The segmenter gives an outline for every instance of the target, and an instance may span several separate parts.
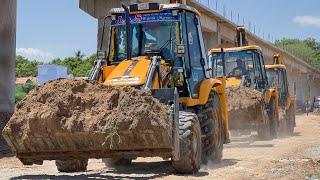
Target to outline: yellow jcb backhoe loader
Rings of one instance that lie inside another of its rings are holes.
[[[77,151],[62,151],[57,147],[51,151],[37,149],[37,151],[27,151],[18,146],[14,147],[18,158],[25,164],[30,165],[36,163],[40,163],[44,160],[56,160],[59,171],[82,171],[86,169],[88,158],[107,158],[105,163],[112,164],[122,161],[128,162],[138,157],[158,157],[171,158],[173,166],[179,173],[193,173],[199,170],[200,164],[212,160],[216,161],[222,158],[223,143],[229,142],[225,90],[225,83],[211,75],[201,29],[199,14],[197,10],[184,4],[175,3],[171,4],[143,3],[112,9],[105,19],[102,42],[109,45],[108,51],[99,51],[97,60],[89,76],[89,80],[96,80],[107,86],[130,86],[139,89],[151,89],[153,96],[162,103],[171,107],[170,133],[163,137],[163,141],[155,146],[153,141],[151,146],[146,145],[138,149],[132,148],[122,149],[120,144],[118,149],[107,149],[103,146],[92,147],[90,142],[98,132],[92,132],[88,140],[88,134],[79,134],[70,140],[70,147],[77,147]],[[53,134],[49,141],[63,141]],[[110,30],[110,35],[106,38],[106,28]],[[48,142],[48,144],[59,144],[59,142]],[[15,141],[8,136],[7,141]],[[146,139],[135,139],[140,142]],[[142,135],[148,138],[148,133]],[[126,133],[117,132],[121,135]]]
[[[284,57],[279,54],[275,54],[274,56],[274,60],[273,65],[266,65],[266,68],[269,84],[273,86],[278,88],[279,106],[279,111],[281,115],[279,121],[280,119],[279,125],[280,131],[285,132],[290,135],[292,135],[293,134],[295,125],[296,125],[295,120],[295,108],[296,100],[295,96],[291,96],[289,90],[289,83],[287,79],[287,76],[285,63],[283,58]]]
[[[230,130],[257,130],[259,137],[263,139],[268,139],[277,136],[278,122],[279,114],[277,110],[278,108],[278,97],[277,88],[269,86],[264,63],[263,56],[261,48],[253,45],[249,46],[246,45],[246,39],[238,38],[243,43],[240,43],[240,47],[212,49],[209,53],[213,63],[212,66],[214,76],[224,78],[226,77],[226,85],[227,89],[231,88],[235,89],[241,93],[246,93],[246,91],[240,91],[241,87],[249,88],[255,91],[261,92],[261,102],[252,103],[253,105],[246,107],[235,107],[231,109],[228,109],[229,125]],[[228,101],[232,102],[237,101],[246,101],[240,98],[248,95],[246,94],[237,94],[236,92],[234,97],[228,97]],[[252,101],[260,101],[256,99],[252,99]],[[251,96],[247,99],[251,100]],[[240,36],[244,38],[244,35]],[[243,104],[244,102],[239,102]]]

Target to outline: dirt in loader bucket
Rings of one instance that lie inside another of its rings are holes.
[[[96,82],[90,82],[83,80],[62,79],[49,82],[41,86],[30,92],[26,98],[16,106],[16,111],[6,126],[3,132],[4,135],[14,148],[17,153],[34,152],[59,152],[100,150],[111,149],[137,149],[143,146],[161,146],[163,139],[161,139],[164,135],[169,136],[170,118],[170,109],[151,96],[151,91],[128,87],[110,87],[102,85]],[[137,138],[143,139],[140,142]]]
[[[237,87],[233,86],[231,87],[227,87],[228,109],[230,125],[230,129],[242,129],[253,128],[249,125],[254,124],[257,122],[261,119],[262,108],[264,104],[262,92],[259,91],[255,89],[247,87]]]

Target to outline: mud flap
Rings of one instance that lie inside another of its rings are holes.
[[[178,92],[176,88],[171,88],[169,89],[157,89],[151,90],[152,92],[152,96],[157,99],[162,103],[170,106],[172,111],[173,111],[171,119],[172,119],[172,134],[171,134],[173,141],[172,157],[174,160],[178,160],[180,158],[179,135],[179,96]]]

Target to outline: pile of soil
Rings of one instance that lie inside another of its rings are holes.
[[[131,142],[140,133],[147,130],[152,134],[154,138],[161,138],[163,133],[169,131],[170,111],[168,107],[152,97],[150,90],[142,90],[130,87],[110,87],[102,85],[96,82],[89,82],[84,80],[64,79],[49,82],[31,91],[27,97],[16,106],[16,111],[13,115],[4,130],[4,134],[7,138],[6,139],[12,142],[15,150],[23,152],[27,151],[68,151],[73,150],[104,147],[109,148],[118,148],[122,145],[130,146],[130,143],[135,143],[135,146],[139,147],[139,142]],[[133,134],[131,138],[126,135],[127,134]],[[158,143],[157,139],[154,140],[154,144]]]
[[[251,129],[256,127],[257,123],[261,122],[263,119],[262,115],[263,117],[262,111],[264,103],[263,100],[263,94],[259,91],[256,90],[252,88],[244,87],[227,87],[228,108],[229,122],[230,120],[229,127],[231,130],[236,129]]]
[[[246,109],[250,107],[255,106],[259,104],[263,103],[263,99],[262,92],[259,91],[255,89],[246,87],[236,87],[232,86],[227,88],[228,105],[228,109],[231,110]]]

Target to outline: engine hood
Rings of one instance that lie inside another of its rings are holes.
[[[124,60],[114,68],[110,74],[106,79],[104,83],[105,85],[114,86],[138,86],[143,85],[146,83],[147,75],[151,61],[150,59],[144,56],[142,57],[137,57],[133,58],[130,60]]]

